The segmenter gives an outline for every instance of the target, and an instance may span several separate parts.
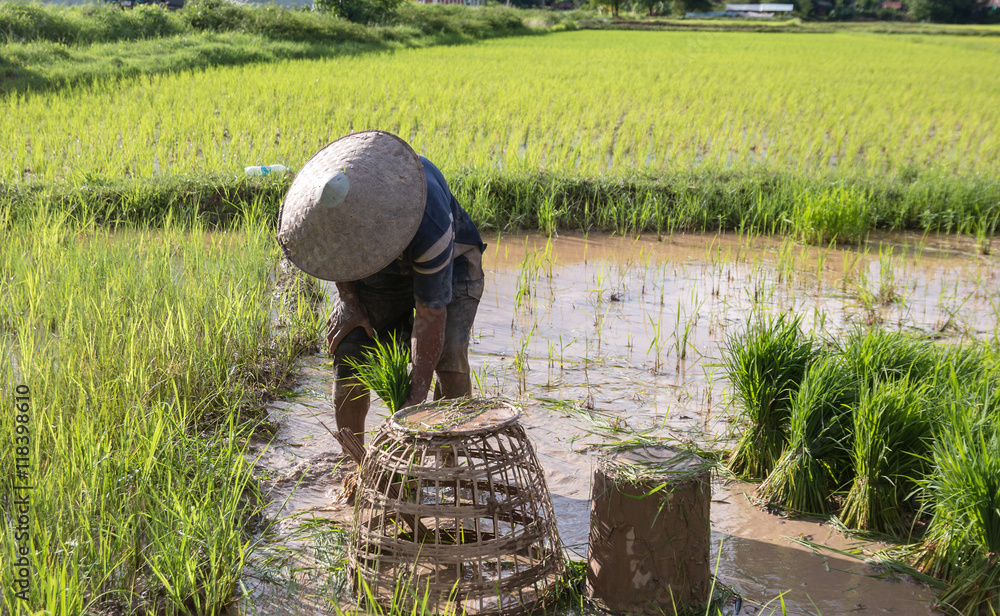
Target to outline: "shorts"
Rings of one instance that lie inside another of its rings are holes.
[[[408,276],[394,276],[395,280],[388,284],[383,284],[376,288],[357,282],[356,287],[361,302],[365,307],[371,324],[376,334],[385,342],[392,333],[397,342],[409,349],[413,326],[415,305],[412,290],[412,278]],[[453,282],[451,300],[447,307],[444,348],[434,371],[470,373],[468,351],[472,328],[484,288],[484,277],[477,280]],[[364,351],[374,348],[374,342],[363,328],[355,328],[341,341],[334,354],[334,362],[337,379],[353,376],[354,369],[344,361],[345,356],[362,360]]]

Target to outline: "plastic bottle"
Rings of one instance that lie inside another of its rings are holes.
[[[244,169],[247,176],[263,176],[272,173],[281,173],[287,170],[285,166],[279,164],[260,166],[249,166]]]

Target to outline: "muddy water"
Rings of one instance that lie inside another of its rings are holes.
[[[674,236],[667,240],[569,236],[552,239],[528,235],[493,238],[485,258],[487,286],[476,323],[470,357],[478,390],[485,395],[506,395],[525,404],[523,419],[546,473],[563,543],[580,558],[586,555],[592,463],[601,443],[619,433],[622,439],[639,430],[713,445],[731,438],[724,378],[718,365],[724,340],[741,329],[753,310],[799,314],[806,329],[831,339],[858,323],[880,322],[889,327],[932,333],[944,338],[995,337],[1000,301],[997,258],[980,255],[973,243],[955,239],[899,236],[880,238],[861,251],[805,248],[787,241],[736,236]],[[790,614],[896,613],[929,614],[933,592],[912,582],[879,580],[860,562],[828,552],[819,555],[787,538],[800,537],[843,550],[855,546],[830,527],[814,522],[782,519],[753,508],[745,495],[753,486],[716,484],[711,518],[720,580],[742,595],[742,613],[770,613],[780,593]],[[296,514],[277,525],[285,533],[314,516],[348,522],[351,510],[337,500],[344,474],[353,468],[320,422],[334,428],[328,400],[332,377],[327,356],[304,360],[296,396],[273,404],[269,411],[280,427],[274,443],[258,445],[261,466],[272,476],[272,514],[286,497],[284,515]],[[328,613],[333,607],[315,580],[280,591],[276,585],[258,585],[251,610],[269,614]],[[373,429],[386,413],[378,404],[367,419]]]

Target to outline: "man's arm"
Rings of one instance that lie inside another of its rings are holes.
[[[338,290],[338,300],[327,322],[327,338],[329,354],[333,355],[343,338],[354,329],[358,327],[363,327],[370,337],[374,338],[374,332],[365,309],[356,291],[354,282],[337,282],[336,286]]]
[[[411,343],[413,367],[410,393],[403,406],[407,407],[425,401],[430,388],[432,376],[443,349],[445,336],[445,326],[447,319],[447,308],[429,308],[416,301],[416,308]]]

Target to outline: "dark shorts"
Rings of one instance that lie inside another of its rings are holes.
[[[381,340],[385,341],[391,333],[398,342],[409,348],[413,325],[415,305],[412,290],[412,278],[405,276],[393,276],[374,286],[355,283],[360,300],[365,307],[372,327]],[[435,371],[470,373],[468,351],[472,328],[484,287],[484,278],[476,280],[453,282],[451,302],[446,306],[447,313],[444,347]],[[374,342],[362,328],[355,328],[343,339],[335,351],[334,358],[337,379],[353,376],[353,369],[343,361],[345,357],[362,358],[363,351],[373,348]]]

